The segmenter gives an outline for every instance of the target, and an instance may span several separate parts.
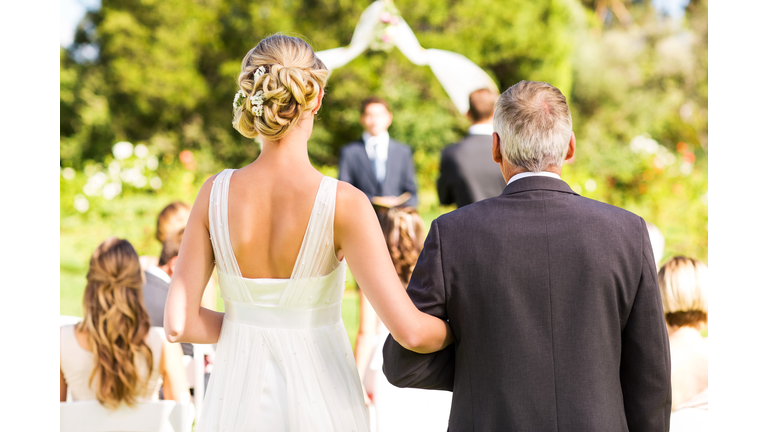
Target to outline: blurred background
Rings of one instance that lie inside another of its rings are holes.
[[[232,100],[242,57],[263,37],[276,32],[304,36],[318,51],[347,45],[368,0],[317,1],[165,0],[61,0],[60,69],[60,248],[61,314],[81,316],[81,302],[88,262],[95,247],[110,234],[130,240],[140,255],[159,256],[160,244],[154,239],[156,215],[170,202],[180,200],[191,204],[202,182],[225,167],[239,168],[259,156],[259,143],[241,137],[231,126]],[[424,46],[462,53],[486,71],[502,91],[521,80],[546,81],[561,89],[569,101],[577,143],[575,162],[564,166],[562,177],[578,194],[630,210],[656,225],[667,239],[662,262],[679,253],[708,262],[707,164],[708,144],[707,0],[454,0],[397,0],[393,4]],[[427,66],[414,66],[397,50],[383,43],[333,72],[309,146],[310,159],[320,171],[335,178],[340,146],[360,137],[359,104],[366,96],[377,95],[389,100],[395,118],[389,135],[412,146],[418,179],[420,212],[426,223],[455,207],[439,206],[436,189],[441,149],[464,136],[470,122],[458,111]],[[357,332],[357,294],[349,274],[344,316],[351,340]]]

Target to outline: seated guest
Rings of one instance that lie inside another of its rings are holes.
[[[184,227],[174,233],[169,233],[164,236],[163,245],[157,266],[150,266],[145,271],[145,282],[143,288],[143,296],[144,304],[149,315],[150,322],[152,326],[163,327],[164,312],[166,300],[170,284],[174,271],[184,231]],[[193,349],[191,344],[187,343],[181,343],[181,345],[184,355],[193,355]]]
[[[184,229],[188,220],[191,210],[190,206],[178,200],[167,205],[160,213],[157,218],[155,238],[163,244],[172,235]],[[216,310],[216,289],[214,280],[216,277],[216,270],[205,289],[203,296],[202,306],[212,310]],[[159,264],[159,259],[155,256],[140,256],[141,268],[146,271],[154,267],[163,266]],[[153,326],[163,326],[162,317],[162,306],[160,311],[160,321],[155,320],[156,315],[152,309],[148,307]],[[185,355],[191,355],[191,345],[185,344],[182,345]],[[167,292],[167,285],[163,297],[162,304],[164,305]],[[158,269],[153,270],[156,276],[160,274]],[[169,279],[172,274],[165,271]],[[164,279],[161,275],[160,279]]]
[[[372,429],[381,432],[418,431],[422,432],[445,431],[450,413],[452,397],[451,392],[408,388],[399,388],[389,383],[382,370],[383,361],[382,349],[389,333],[367,299],[360,291],[360,326],[355,351],[355,355],[365,394],[371,398],[376,414]],[[415,265],[423,246],[426,231],[423,220],[415,209],[411,207],[389,208],[382,220],[382,227],[387,247],[398,275],[405,289],[409,282]]]
[[[166,399],[180,401],[189,397],[187,382],[180,345],[167,342],[162,328],[152,327],[142,301],[143,280],[138,255],[128,241],[111,237],[98,246],[91,258],[83,302],[84,318],[82,323],[60,327],[60,401],[65,401],[69,389],[74,400],[98,400],[104,407],[115,408],[122,403],[131,404],[142,401],[157,400],[161,382]]]
[[[671,361],[672,405],[672,424],[691,424],[691,421],[701,421],[708,408],[708,340],[701,335],[701,331],[708,321],[708,292],[707,267],[700,261],[688,257],[676,256],[667,262],[660,270],[658,276],[659,286],[668,329]],[[688,430],[687,427],[678,426],[670,430]]]
[[[161,244],[164,243],[169,234],[177,232],[185,227],[191,211],[190,205],[179,201],[169,203],[160,213],[157,219],[155,237]],[[158,261],[157,257],[151,256],[140,256],[142,268],[146,270],[149,266],[158,266]]]

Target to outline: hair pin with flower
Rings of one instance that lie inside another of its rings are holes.
[[[264,67],[265,66],[259,66],[254,72],[254,83],[257,79],[257,78],[264,74],[266,71]]]
[[[240,90],[239,89],[235,96],[233,103],[233,108],[237,108],[241,106],[242,106],[243,102],[247,96],[247,95],[244,91]]]

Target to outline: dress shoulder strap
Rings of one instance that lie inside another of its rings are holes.
[[[236,262],[230,240],[228,222],[228,199],[229,185],[231,176],[234,171],[233,169],[225,169],[214,179],[210,195],[209,208],[209,226],[210,238],[215,258],[215,263],[219,272],[237,276],[241,276],[239,267]]]
[[[306,299],[307,290],[311,288],[307,282],[313,278],[327,275],[337,267],[339,263],[336,259],[334,241],[334,226],[336,193],[338,180],[330,177],[324,177],[318,190],[309,222],[296,263],[291,276],[291,283],[281,299],[281,305],[300,307]]]

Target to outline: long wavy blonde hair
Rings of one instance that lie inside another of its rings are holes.
[[[145,394],[153,366],[152,353],[145,340],[150,328],[150,320],[143,303],[142,288],[144,280],[138,256],[132,245],[126,240],[110,237],[97,247],[90,262],[83,302],[84,318],[78,326],[78,331],[87,332],[89,349],[93,355],[94,365],[89,381],[91,387],[96,380],[96,397],[101,404],[114,409],[122,402],[133,406],[138,396]],[[136,366],[139,361],[146,361],[147,376],[142,380]]]
[[[403,285],[407,286],[419,255],[423,248],[424,238],[424,222],[416,210],[410,206],[402,208],[390,208],[385,215],[382,222],[384,237],[397,273]]]

